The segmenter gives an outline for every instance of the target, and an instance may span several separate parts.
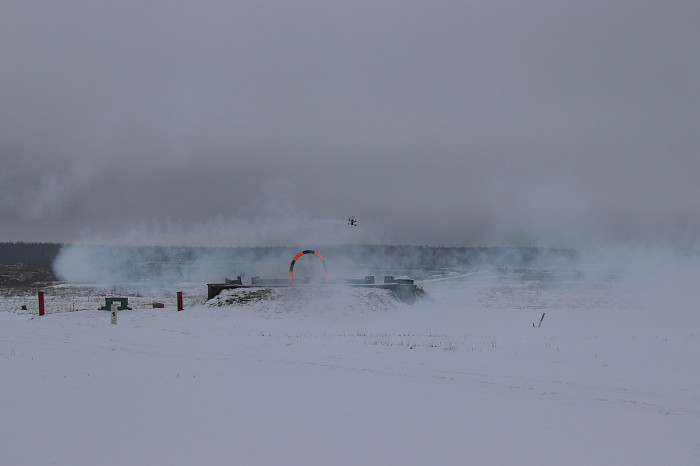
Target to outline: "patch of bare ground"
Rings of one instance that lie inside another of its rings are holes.
[[[216,302],[217,306],[231,305],[236,304],[243,304],[265,300],[270,298],[272,294],[272,290],[268,288],[260,288],[262,289],[248,290],[237,290],[236,294],[231,294],[220,299]]]
[[[57,284],[59,282],[50,267],[44,267],[19,263],[17,264],[0,264],[0,289],[5,288],[41,288]]]

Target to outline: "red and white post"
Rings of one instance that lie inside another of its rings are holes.
[[[44,292],[39,290],[38,294],[39,312],[39,316],[43,316],[45,315],[44,302]]]
[[[182,311],[184,309],[183,304],[183,293],[182,291],[178,291],[177,294],[177,309],[178,311]]]

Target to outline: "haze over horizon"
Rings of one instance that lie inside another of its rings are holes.
[[[571,247],[599,242],[656,242],[684,247],[700,247],[700,54],[700,3],[693,1],[576,1],[357,2],[141,1],[101,2],[40,0],[0,3],[0,241],[55,242],[99,241],[103,242],[231,246],[282,245],[313,243],[402,243],[440,245],[504,244]],[[349,215],[358,218],[357,228],[346,225]]]

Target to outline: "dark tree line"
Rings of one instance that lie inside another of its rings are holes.
[[[22,263],[22,264],[45,267],[49,267],[54,261],[62,245],[59,243],[36,243],[14,242],[0,243],[0,264],[6,265]]]
[[[370,264],[381,264],[406,268],[420,268],[429,269],[435,267],[488,264],[514,266],[531,264],[540,261],[548,261],[552,259],[568,260],[575,259],[576,251],[568,249],[548,249],[529,247],[447,247],[400,245],[332,245],[330,246],[319,246],[318,251],[328,260],[350,258]],[[252,261],[274,258],[282,260],[291,259],[298,251],[310,248],[305,246],[241,247],[133,246],[85,246],[96,250],[109,251],[135,261],[141,260],[154,263],[193,262],[204,255],[224,261],[245,258]],[[63,245],[59,243],[33,243],[15,242],[13,243],[0,243],[0,264],[23,264],[46,267],[51,266]]]

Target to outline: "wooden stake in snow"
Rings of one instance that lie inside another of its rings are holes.
[[[38,292],[39,312],[39,316],[43,316],[45,315],[44,302],[44,293],[45,292],[42,291]]]
[[[536,328],[540,328],[543,320],[545,316],[545,313],[543,313],[539,322]],[[534,329],[535,327],[535,323],[532,323],[533,327]]]
[[[112,302],[111,305],[111,324],[117,325],[117,309],[118,304],[116,302]]]
[[[177,294],[177,309],[178,311],[182,311],[184,309],[183,304],[183,295],[182,291],[178,291]]]

